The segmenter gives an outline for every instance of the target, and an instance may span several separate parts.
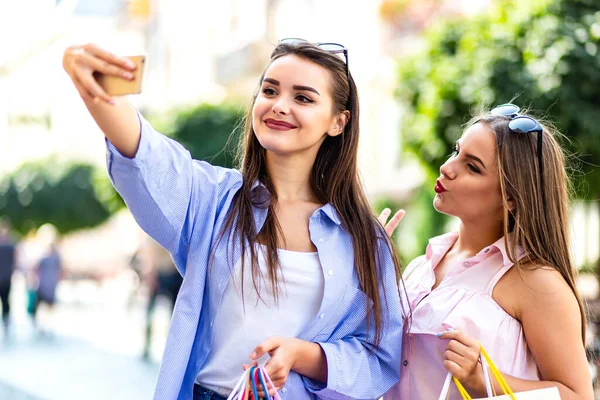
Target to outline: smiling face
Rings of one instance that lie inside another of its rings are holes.
[[[499,176],[496,159],[496,141],[494,133],[486,124],[476,123],[467,129],[457,143],[453,154],[440,168],[441,176],[438,180],[435,189],[437,193],[433,203],[436,210],[445,214],[458,217],[464,222],[471,221],[475,222],[484,220],[502,222],[503,214],[502,199]]]
[[[344,114],[333,115],[333,100],[331,94],[330,73],[323,67],[294,55],[287,55],[274,60],[266,71],[252,111],[253,130],[259,142],[267,151],[277,155],[308,154],[314,159],[320,146],[327,136],[336,136],[340,134],[346,121]]]

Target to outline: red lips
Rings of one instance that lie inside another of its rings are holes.
[[[439,194],[443,193],[447,191],[446,189],[441,183],[438,178],[434,187],[435,192]]]
[[[266,126],[272,129],[279,130],[289,130],[297,128],[298,127],[294,125],[285,121],[277,120],[276,120],[272,118],[267,118],[264,122]]]

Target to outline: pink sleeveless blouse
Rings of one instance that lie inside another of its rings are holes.
[[[384,400],[438,400],[447,372],[443,365],[445,347],[448,341],[440,339],[435,335],[451,328],[463,331],[480,342],[502,373],[528,380],[540,380],[539,372],[527,345],[521,324],[500,307],[492,298],[492,292],[497,282],[513,265],[508,257],[503,238],[482,250],[475,256],[452,267],[435,290],[430,290],[435,283],[434,268],[459,237],[455,232],[432,238],[429,242],[425,255],[417,258],[408,265],[404,274],[405,285],[412,312],[412,323],[403,339],[401,375],[399,383],[384,396]],[[455,400],[462,399],[452,384],[450,399]]]

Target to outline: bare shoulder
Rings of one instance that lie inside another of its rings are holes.
[[[525,312],[530,311],[552,310],[559,311],[578,310],[579,306],[573,291],[559,271],[552,267],[530,264],[526,264],[518,267],[511,268],[511,277],[510,282],[513,288],[516,301],[514,305],[517,316],[521,315]]]
[[[573,292],[559,271],[552,267],[529,264],[512,267],[499,281],[493,293],[494,299],[512,316],[520,320],[524,310],[540,310],[546,308],[550,309],[558,306],[562,309],[578,309],[578,304]]]

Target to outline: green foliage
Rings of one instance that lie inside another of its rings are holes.
[[[600,159],[600,114],[597,110],[600,100],[600,53],[600,2],[592,0],[533,0],[529,1],[497,0],[487,13],[473,17],[450,20],[432,27],[426,34],[426,44],[423,52],[412,58],[400,60],[398,98],[406,108],[402,132],[407,150],[419,159],[428,175],[422,191],[430,193],[440,166],[446,159],[472,112],[479,108],[508,102],[516,97],[515,103],[541,112],[552,121],[567,138],[562,142],[569,152],[578,154],[583,174],[574,175],[578,189],[577,197],[598,199],[600,195],[600,171],[597,167]],[[445,227],[429,203],[430,216],[422,220],[430,227],[429,237],[441,233]],[[417,199],[429,202],[431,197],[419,192]]]
[[[38,228],[47,223],[54,225],[59,233],[63,234],[80,229],[93,227],[102,223],[115,211],[124,205],[112,187],[104,171],[100,171],[93,166],[81,163],[70,164],[60,163],[52,158],[41,162],[26,163],[9,175],[0,180],[0,217],[10,220],[15,230],[21,234],[26,234],[29,230]]]
[[[236,129],[241,123],[244,113],[240,107],[226,104],[217,105],[203,104],[189,109],[172,111],[164,116],[156,118],[152,121],[157,128],[182,144],[185,148],[189,150],[193,158],[210,162],[211,164],[226,167],[233,167],[235,153],[241,129]]]

